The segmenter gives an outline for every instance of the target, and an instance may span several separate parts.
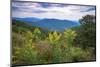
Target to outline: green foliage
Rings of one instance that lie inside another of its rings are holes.
[[[50,43],[55,43],[59,42],[61,35],[61,34],[56,32],[55,30],[53,33],[49,33],[48,39]]]
[[[20,47],[17,47],[13,46],[14,53],[13,51],[14,55],[14,59],[13,57],[14,64],[29,64],[34,63],[35,64],[37,60],[36,61],[37,54],[36,49],[35,51],[34,44],[32,42],[32,34],[29,30],[27,33],[24,33],[28,36],[23,35],[25,39],[24,42],[22,42],[21,38],[20,41],[19,39],[17,43],[22,44],[19,42],[21,42],[24,44],[23,47],[18,46]],[[14,41],[12,42],[15,44],[16,44]],[[20,36],[22,36],[21,34]],[[13,38],[15,39],[17,38]],[[15,41],[16,41],[17,40],[15,40]]]
[[[65,30],[64,33],[64,37],[68,45],[68,46],[72,46],[73,42],[73,41],[75,38],[77,34],[76,32],[70,29],[69,30]]]
[[[32,63],[36,64],[38,62],[37,59],[37,53],[33,46],[29,45],[26,46],[22,48],[15,47],[15,50],[13,60],[14,61],[13,64],[32,64]]]
[[[26,45],[26,38],[20,34],[18,33],[14,33],[13,31],[12,36],[12,43],[13,45],[11,46],[16,47],[24,47],[22,46]]]
[[[60,41],[62,34],[55,31],[54,32],[50,32],[47,39],[51,46],[53,47],[51,48],[52,52],[51,55],[52,53],[52,61],[51,59],[52,63],[57,63],[61,61],[62,56],[60,55],[62,55],[61,50],[60,46],[61,47],[60,43],[62,43]]]
[[[78,35],[77,36],[74,42],[76,44],[80,46],[85,49],[87,49],[89,47],[94,48],[94,50],[95,50],[96,42],[96,27],[95,23],[94,19],[95,21],[95,16],[87,15],[88,16],[84,16],[81,20],[80,18],[81,27],[77,30],[76,30]],[[94,52],[95,52],[95,51],[94,51]]]
[[[84,16],[79,20],[82,25],[86,24],[85,25],[87,24],[92,25],[90,24],[95,24],[96,22],[95,23],[96,17],[93,15],[88,15]]]
[[[60,47],[58,46],[54,47],[53,46],[52,53],[53,57],[52,58],[52,63],[57,63],[61,62],[62,58],[62,52]]]
[[[20,21],[13,20],[12,23],[12,28],[13,32],[20,33],[25,33],[25,32],[33,30],[34,26],[33,28],[31,25],[24,22],[20,22]]]
[[[51,31],[53,32],[47,31],[46,32],[42,29],[38,27],[32,27],[28,24],[22,22],[16,21],[14,19],[13,28],[12,38],[13,54],[13,64],[19,64],[17,65],[24,64],[42,64],[53,63],[70,62],[87,61],[94,60],[96,59],[95,52],[95,39],[96,37],[95,32],[96,32],[94,19],[93,21],[93,16],[88,15],[84,17],[79,21],[81,21],[81,25],[75,28],[68,29],[63,32]],[[84,48],[86,49],[83,49]]]
[[[91,55],[92,54],[88,52],[90,51],[86,51],[81,48],[77,47],[72,47],[68,50],[67,51],[66,56],[67,62],[72,62],[85,61],[90,61],[90,58],[92,61]]]
[[[38,29],[40,28],[35,28],[34,32],[33,33],[33,40],[36,41],[40,41],[42,36],[40,35],[42,34],[40,30]]]

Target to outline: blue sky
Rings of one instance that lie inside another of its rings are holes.
[[[23,18],[27,18],[32,17],[41,18],[41,19],[45,18],[52,19],[50,18],[59,19],[63,19],[61,20],[66,19],[78,21],[82,16],[88,15],[87,14],[91,15],[95,15],[95,6],[90,6],[76,5],[62,4],[58,4],[44,3],[40,3],[26,2],[12,2],[12,17]]]

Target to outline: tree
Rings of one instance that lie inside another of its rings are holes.
[[[81,24],[80,28],[77,30],[78,35],[77,36],[75,40],[76,44],[77,44],[83,48],[86,49],[87,48],[91,48],[95,49],[96,43],[96,24],[95,19],[96,21],[95,16],[91,15],[87,15],[83,17],[81,17],[83,18],[79,20]]]
[[[91,24],[95,24],[96,17],[93,15],[85,15],[87,16],[83,16],[82,19],[79,20],[82,25],[83,25],[86,24],[84,25],[88,24],[86,25]]]

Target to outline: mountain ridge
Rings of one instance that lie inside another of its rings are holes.
[[[70,20],[64,20],[66,19],[62,20],[58,19],[52,19],[54,18],[50,19],[46,18],[45,19],[31,18],[14,18],[14,19],[28,23],[32,25],[33,26],[41,27],[42,28],[46,28],[51,30],[62,31],[66,29],[67,29],[80,25],[78,23]]]

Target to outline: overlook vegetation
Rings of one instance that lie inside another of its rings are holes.
[[[34,27],[27,23],[14,20],[12,20],[12,55],[13,65],[17,65],[32,64],[42,64],[55,63],[72,62],[90,61],[95,61],[96,59],[96,27],[95,16],[90,15],[86,15],[81,19],[80,20],[81,25],[73,28],[67,29],[63,32],[53,31],[48,31],[48,29],[45,29],[37,27],[34,26]]]

